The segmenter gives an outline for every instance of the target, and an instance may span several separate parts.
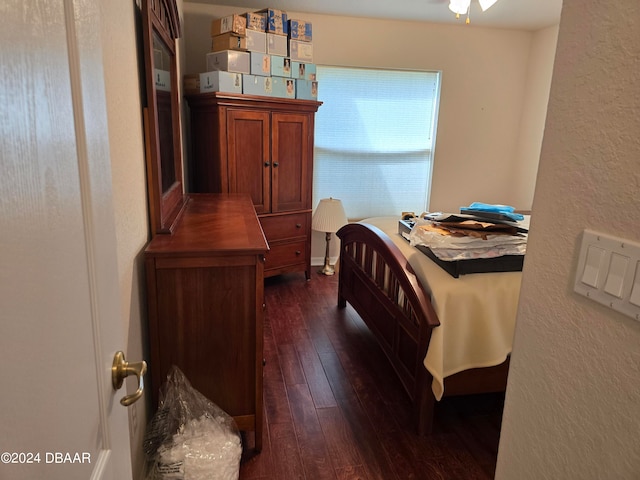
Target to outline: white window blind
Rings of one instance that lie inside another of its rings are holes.
[[[323,102],[316,116],[314,163],[314,206],[323,198],[332,197],[341,199],[347,215],[351,220],[380,215],[399,215],[403,211],[414,211],[418,214],[428,208],[439,93],[440,73],[318,66],[317,75],[319,84],[318,99]]]

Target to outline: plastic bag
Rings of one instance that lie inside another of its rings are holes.
[[[445,235],[428,228],[421,228],[438,224],[429,220],[417,219],[409,235],[410,245],[415,246],[421,245],[428,247],[438,259],[445,261],[453,261],[500,257],[506,255],[522,255],[526,254],[527,234],[519,233],[515,235],[496,235],[486,232],[485,239],[471,236],[463,236]]]
[[[515,212],[515,208],[511,206],[496,204],[488,204],[480,202],[474,202],[468,207],[460,207],[460,213],[481,214],[481,213],[490,214],[499,214],[506,219],[513,221],[520,221],[524,220],[524,215]]]
[[[160,392],[159,407],[150,424],[145,435],[143,447],[149,461],[147,480],[237,480],[239,476],[239,466],[242,449],[239,432],[233,418],[195,389],[191,385],[181,370],[174,365],[168,373],[167,380]]]

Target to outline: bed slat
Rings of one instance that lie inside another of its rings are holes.
[[[439,321],[428,297],[399,249],[383,232],[373,225],[354,223],[344,227],[336,233],[341,240],[338,299],[338,307],[345,307],[348,301],[374,334],[397,374],[413,403],[418,431],[425,434],[431,429],[433,398],[431,390],[431,376],[423,366],[432,330],[439,325]]]

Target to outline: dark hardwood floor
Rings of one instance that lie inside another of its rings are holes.
[[[308,283],[302,274],[275,277],[265,280],[266,310],[264,332],[265,369],[264,381],[265,424],[262,453],[256,454],[251,451],[252,440],[248,434],[240,472],[240,480],[255,479],[291,480],[348,479],[492,479],[494,475],[504,396],[494,394],[446,399],[437,405],[434,433],[427,437],[418,437],[410,420],[410,402],[384,355],[360,318],[350,306],[342,310],[337,308],[337,275],[330,277],[314,273]]]

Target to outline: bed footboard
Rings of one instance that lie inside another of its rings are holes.
[[[387,235],[377,227],[363,223],[352,223],[341,228],[337,233],[341,241],[339,272],[338,306],[343,309],[348,301],[375,336],[411,399],[418,432],[422,434],[431,433],[435,400],[431,388],[432,377],[424,367],[423,363],[431,337],[432,330],[440,324],[428,296],[424,291],[403,254]]]

